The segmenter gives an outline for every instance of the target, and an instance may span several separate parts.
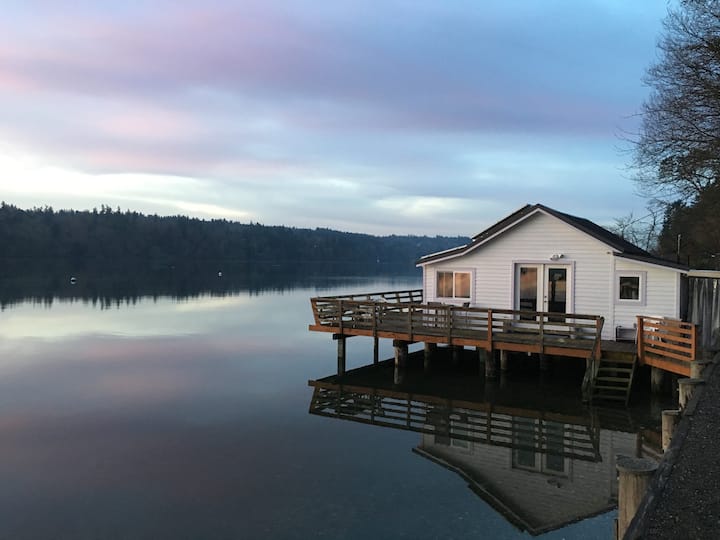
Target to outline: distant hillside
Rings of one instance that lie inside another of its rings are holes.
[[[271,261],[275,262],[336,261],[365,263],[376,262],[399,264],[410,264],[420,256],[466,243],[470,240],[464,237],[390,236],[381,237],[364,234],[340,232],[328,229],[303,229],[255,224],[245,224],[223,220],[203,220],[182,216],[162,217],[112,209],[106,206],[94,211],[54,210],[48,207],[24,210],[3,202],[0,206],[0,256],[6,258],[53,257],[74,259],[118,259],[151,261],[170,264],[190,260]]]

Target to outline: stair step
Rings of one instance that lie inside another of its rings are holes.
[[[629,357],[618,357],[606,356],[602,356],[601,361],[605,362],[609,362],[621,364],[632,364],[635,362],[635,358],[631,356]]]
[[[629,381],[629,377],[617,377],[603,376],[599,376],[601,377],[596,377],[596,381],[609,382],[614,382],[625,383],[625,387]]]
[[[610,372],[627,373],[632,373],[633,369],[631,368],[620,368],[610,367],[600,366],[597,371],[599,372],[606,371]]]
[[[609,361],[605,359],[601,359],[599,365],[606,367],[615,367],[619,369],[624,369],[631,368],[634,363],[626,362]]]
[[[626,397],[625,396],[613,395],[595,395],[594,398],[595,399],[618,400],[626,401]]]
[[[595,390],[605,390],[618,391],[627,392],[627,386],[617,386],[599,385],[595,385]]]
[[[625,379],[629,379],[633,369],[625,369],[621,370],[617,369],[605,369],[599,368],[596,376],[603,377],[622,377]]]

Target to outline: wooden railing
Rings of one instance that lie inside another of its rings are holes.
[[[690,363],[697,358],[697,325],[672,319],[657,317],[649,317],[637,316],[638,337],[637,344],[638,357],[640,362],[682,375],[688,375],[690,371]]]
[[[364,303],[375,303],[408,304],[413,303],[420,304],[423,300],[423,293],[422,289],[411,289],[413,290],[390,291],[349,295],[319,297],[311,298],[311,303],[316,325],[331,324],[333,321],[338,322],[338,314],[341,313],[350,306],[352,308],[354,302]]]
[[[399,339],[418,340],[434,336],[449,344],[471,340],[483,341],[488,350],[492,350],[495,341],[504,340],[519,343],[548,343],[560,346],[580,345],[584,349],[595,350],[599,345],[604,320],[602,316],[468,307],[433,303],[425,304],[412,301],[392,301],[388,298],[416,298],[421,297],[421,291],[402,291],[393,297],[394,293],[380,293],[338,297],[320,297],[310,299],[316,324],[310,330],[331,331],[348,335],[377,335],[381,333],[392,334]]]

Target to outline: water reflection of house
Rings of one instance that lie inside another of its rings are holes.
[[[385,383],[383,377],[371,382],[366,377],[368,370],[383,368],[363,368],[340,379],[334,376],[310,383],[314,391],[309,413],[422,433],[420,443],[412,451],[463,476],[471,489],[515,526],[532,534],[539,534],[612,509],[616,505],[617,487],[615,460],[616,455],[640,455],[654,447],[647,434],[636,429],[626,410],[590,410],[575,402],[564,409],[556,407],[550,410],[529,402],[527,392],[521,392],[523,404],[509,392],[490,401],[483,398],[474,400],[445,394],[420,393],[406,386],[400,391]]]

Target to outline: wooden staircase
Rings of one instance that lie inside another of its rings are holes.
[[[609,351],[603,351],[603,355],[600,359],[594,376],[592,380],[592,387],[590,401],[594,403],[601,401],[612,401],[621,402],[627,405],[630,395],[637,357],[636,355],[623,352]]]

